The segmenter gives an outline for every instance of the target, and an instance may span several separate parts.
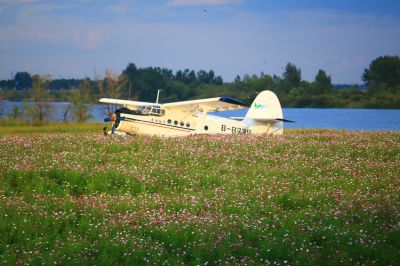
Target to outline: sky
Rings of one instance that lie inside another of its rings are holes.
[[[50,74],[55,78],[103,77],[106,69],[119,73],[132,61],[139,67],[162,67],[174,69],[212,70],[227,82],[232,81],[237,75],[266,73],[281,76],[287,63],[291,62],[301,69],[303,79],[313,81],[319,69],[325,70],[332,78],[334,84],[362,84],[361,74],[374,59],[382,55],[400,55],[400,1],[395,0],[202,0],[13,0],[0,0],[0,79],[9,79],[19,71],[26,71],[32,74]]]

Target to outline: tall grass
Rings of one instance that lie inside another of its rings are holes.
[[[0,264],[87,264],[108,265],[113,264],[152,265],[257,264],[293,265],[360,264],[396,265],[400,260],[400,175],[398,169],[400,158],[400,132],[357,132],[322,130],[293,130],[283,136],[197,136],[165,139],[139,136],[131,137],[103,137],[101,133],[89,134],[84,126],[72,125],[85,134],[47,134],[45,130],[40,134],[16,136],[7,134],[0,138],[0,223]]]
[[[0,136],[13,135],[34,135],[66,133],[70,134],[87,133],[97,133],[102,134],[102,128],[106,125],[99,123],[44,123],[39,125],[33,124],[29,122],[10,120],[6,120],[2,119],[0,122]]]

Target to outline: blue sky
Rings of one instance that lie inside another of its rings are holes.
[[[400,55],[400,1],[390,0],[327,0],[323,1],[307,0],[159,0],[152,1],[127,0],[82,0],[78,1],[54,0],[0,0],[0,79],[7,79],[17,71],[27,71],[33,74],[50,74],[56,77],[76,78],[102,76],[107,68],[119,73],[132,61],[139,67],[156,66],[178,69],[213,70],[227,81],[233,80],[236,75],[267,73],[281,75],[286,64],[290,61],[300,68],[304,79],[312,81],[319,69],[323,69],[331,76],[334,83],[361,83],[361,74],[376,57],[383,55]]]

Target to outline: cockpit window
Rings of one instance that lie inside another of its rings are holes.
[[[139,111],[143,114],[144,114],[146,107],[147,106],[142,106],[138,108],[138,112]]]
[[[147,115],[151,115],[160,116],[165,115],[165,110],[164,110],[157,106],[142,106],[141,108],[140,106],[138,110],[142,113],[140,114]]]

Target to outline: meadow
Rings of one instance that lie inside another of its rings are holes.
[[[60,123],[47,123],[40,125],[34,125],[28,122],[14,119],[0,119],[0,136],[14,135],[30,136],[34,135],[53,134],[71,134],[94,133],[102,133],[102,128],[106,125],[99,123],[76,123],[72,124]],[[108,130],[110,130],[110,126],[108,126]]]
[[[198,136],[165,139],[139,136],[119,137],[106,137],[101,135],[101,126],[91,125],[92,130],[46,128],[42,133],[29,134],[29,128],[22,130],[0,128],[0,264],[9,265],[19,264],[138,265],[144,264],[159,265],[257,264],[262,265],[352,265],[356,264],[399,265],[400,254],[400,132],[366,132],[323,130],[289,130],[282,136]]]

